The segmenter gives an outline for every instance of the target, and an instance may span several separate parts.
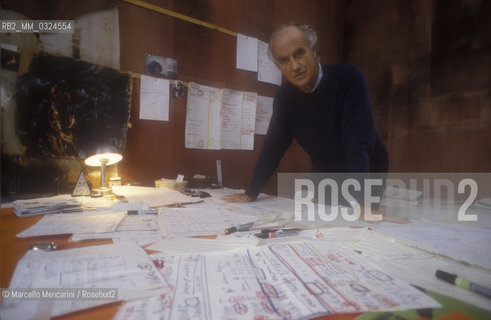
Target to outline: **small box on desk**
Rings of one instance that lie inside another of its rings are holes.
[[[184,190],[188,182],[187,181],[177,182],[175,181],[177,180],[169,179],[165,179],[161,178],[163,179],[155,180],[155,187],[159,188],[166,187],[175,190],[179,191]]]

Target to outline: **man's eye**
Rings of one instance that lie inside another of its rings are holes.
[[[294,52],[293,56],[296,58],[297,58],[303,55],[306,51],[302,48],[303,49],[300,49]]]

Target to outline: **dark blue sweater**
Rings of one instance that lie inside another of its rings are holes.
[[[294,137],[311,158],[313,172],[365,173],[370,172],[388,172],[388,153],[375,129],[368,91],[363,76],[358,68],[352,65],[344,64],[322,65],[323,77],[319,85],[314,92],[306,94],[288,82],[284,83],[279,89],[274,98],[273,113],[268,131],[254,171],[252,179],[245,194],[255,199],[276,169],[282,157]]]

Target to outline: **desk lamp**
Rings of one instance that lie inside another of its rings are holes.
[[[122,160],[122,155],[118,153],[118,152],[114,147],[110,147],[106,146],[107,147],[101,147],[97,148],[95,154],[85,159],[84,163],[89,166],[96,167],[101,166],[101,180],[100,184],[99,193],[102,194],[106,193],[110,190],[105,186],[106,172],[106,166],[114,164]]]

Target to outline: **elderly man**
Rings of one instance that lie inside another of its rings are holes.
[[[318,58],[316,49],[317,35],[311,26],[300,22],[294,22],[281,27],[273,33],[269,46],[270,54],[288,81],[282,84],[274,98],[273,114],[267,134],[249,186],[245,193],[227,196],[222,199],[232,202],[252,201],[256,198],[275,170],[294,137],[311,158],[313,172],[323,173],[328,172],[357,173],[388,172],[388,154],[375,129],[368,91],[363,76],[357,67],[345,64],[321,64],[317,62]]]

